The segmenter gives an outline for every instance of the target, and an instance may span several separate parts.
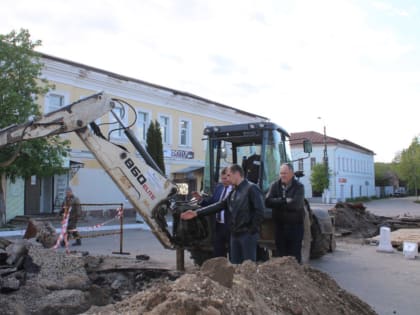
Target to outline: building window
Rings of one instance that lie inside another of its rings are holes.
[[[113,139],[122,140],[120,139],[125,139],[123,128],[118,122],[115,118],[112,113],[109,114],[110,120],[110,138]],[[126,115],[124,115],[125,111],[120,107],[114,107],[113,111],[121,120],[126,127],[127,123],[127,119]]]
[[[310,164],[311,171],[313,168],[316,164],[316,158],[315,157],[311,157]]]
[[[147,132],[150,122],[150,114],[146,112],[140,111],[138,111],[137,115],[137,119],[138,125],[137,123],[139,135],[139,139],[143,141],[146,141],[147,137]]]
[[[47,113],[50,112],[57,110],[64,106],[65,106],[65,96],[60,94],[54,93],[49,93],[46,97],[46,111]]]
[[[190,146],[191,144],[191,121],[187,120],[180,120],[180,124],[179,135],[180,138],[179,143],[181,146]]]
[[[171,141],[170,140],[170,117],[162,115],[160,115],[159,120],[159,122],[161,130],[163,144],[168,145],[169,145]]]
[[[303,171],[303,165],[304,167],[303,163],[303,159],[299,159],[298,162],[298,169],[299,171]]]

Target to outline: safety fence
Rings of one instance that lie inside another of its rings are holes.
[[[84,203],[79,205],[81,205],[84,215],[88,214],[93,210],[87,210],[87,208],[93,207],[100,208],[102,212],[102,217],[104,217],[104,213],[112,213],[109,219],[99,223],[96,223],[90,226],[85,226],[72,229],[68,229],[70,215],[72,211],[72,207],[65,208],[62,220],[61,221],[61,230],[54,247],[56,249],[61,246],[65,246],[67,254],[69,251],[69,243],[70,235],[77,235],[71,239],[93,238],[111,235],[120,235],[120,244],[118,252],[111,252],[114,254],[127,255],[131,254],[123,251],[124,229],[124,208],[122,203]],[[100,231],[102,227],[103,227],[115,221],[119,221],[119,230],[109,231]],[[102,210],[106,207],[114,207],[106,210]]]

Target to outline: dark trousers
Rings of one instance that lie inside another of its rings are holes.
[[[230,230],[227,224],[216,222],[215,225],[213,237],[213,257],[227,257],[228,249],[229,249],[230,237]]]
[[[247,233],[243,233],[238,235],[231,235],[230,246],[230,260],[232,264],[240,264],[246,260],[250,260],[256,262],[257,246],[258,237],[258,233],[253,234]]]
[[[285,224],[277,222],[276,223],[275,240],[277,252],[277,256],[281,257],[286,256],[292,256],[296,258],[299,263],[301,263],[301,254],[302,244],[304,229],[303,224]]]

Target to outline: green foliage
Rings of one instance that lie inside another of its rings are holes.
[[[157,121],[152,121],[147,131],[147,140],[146,138],[147,146],[147,150],[148,152],[162,171],[165,174],[165,168],[163,152],[163,148],[162,135],[160,125],[158,121]]]
[[[403,150],[396,158],[400,162],[396,166],[396,170],[399,177],[406,182],[410,190],[417,194],[417,189],[419,188],[420,182],[420,144],[418,138],[413,138],[412,142],[408,148]]]
[[[39,95],[43,95],[53,87],[40,77],[43,65],[40,59],[40,55],[33,50],[42,43],[38,41],[32,41],[28,31],[23,29],[18,32],[13,31],[5,35],[0,35],[0,129],[15,124],[20,124],[35,118],[40,115],[39,107],[36,102]],[[0,163],[6,161],[19,150],[19,154],[16,160],[8,166],[0,166],[0,175],[9,177],[13,179],[18,176],[27,177],[33,175],[46,176],[65,171],[61,166],[63,156],[67,155],[68,141],[63,141],[58,136],[54,137],[32,140],[0,149]]]
[[[314,192],[322,192],[329,187],[329,171],[324,163],[318,163],[313,166],[310,180],[311,182],[312,188]]]
[[[362,197],[350,198],[346,198],[346,202],[366,202],[370,201],[375,198],[372,198],[364,196]]]
[[[378,162],[374,164],[375,170],[375,186],[388,186],[393,185],[392,180],[397,177],[397,175],[395,169],[395,165],[388,163],[382,163]]]

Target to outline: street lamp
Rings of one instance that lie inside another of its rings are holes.
[[[324,165],[325,163],[327,174],[328,172],[328,158],[327,147],[327,143],[326,126],[324,121],[321,116],[317,118],[323,121],[323,138],[324,146],[323,159]]]
[[[326,125],[324,120],[321,118],[323,117],[319,117],[317,118],[323,121],[323,138],[324,145],[323,160],[325,168],[326,176],[327,179],[329,184],[329,174],[328,161],[327,144]],[[329,201],[329,187],[327,187],[324,191],[325,198],[325,202],[328,203]]]

